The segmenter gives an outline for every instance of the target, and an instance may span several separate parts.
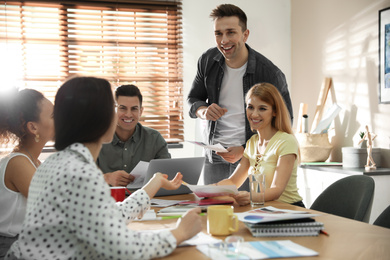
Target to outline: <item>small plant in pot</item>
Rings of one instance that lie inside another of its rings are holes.
[[[360,140],[359,144],[358,145],[359,148],[367,148],[367,140]],[[365,135],[365,132],[360,132],[359,135],[361,139],[363,139]]]

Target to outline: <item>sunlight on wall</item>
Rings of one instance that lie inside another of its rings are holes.
[[[339,115],[339,119],[334,122],[334,135],[346,138],[341,142],[334,142],[341,146],[355,146],[359,140],[358,132],[364,131],[365,124],[369,126],[370,130],[378,135],[374,145],[378,147],[389,148],[389,124],[384,122],[390,122],[390,113],[383,114],[378,99],[379,92],[378,81],[378,16],[379,4],[375,4],[370,6],[342,24],[329,33],[324,44],[323,55],[323,69],[324,75],[328,75],[333,78],[335,98],[335,102],[343,108]]]

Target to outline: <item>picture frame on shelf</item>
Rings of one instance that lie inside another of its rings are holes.
[[[380,10],[379,11],[379,103],[390,104],[390,7]]]

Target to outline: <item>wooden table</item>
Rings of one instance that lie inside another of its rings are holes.
[[[320,256],[312,257],[293,258],[296,259],[314,260],[325,259],[331,260],[338,259],[353,259],[370,260],[379,259],[381,260],[390,259],[390,229],[384,228],[361,222],[316,211],[307,209],[306,210],[312,213],[317,213],[322,215],[315,217],[316,221],[323,222],[325,230],[330,235],[328,236],[322,234],[317,237],[283,237],[261,238],[253,237],[242,222],[240,222],[239,230],[233,234],[244,237],[244,241],[263,240],[283,240],[287,239],[318,252]],[[168,256],[160,259],[176,259],[180,260],[203,259],[210,259],[194,247],[179,247]],[[166,220],[134,222],[130,223],[129,227],[133,229],[142,229],[147,230],[173,228],[176,222],[175,218]],[[302,210],[302,208],[281,202],[272,201],[265,203],[265,206],[273,206],[279,208],[295,210]],[[193,194],[181,195],[162,197],[158,198],[165,199],[186,200],[184,199],[194,200],[195,198]],[[235,212],[244,212],[250,210],[252,206],[242,206],[234,205]],[[202,215],[202,222],[203,232],[207,234],[207,217]],[[223,240],[226,236],[214,236]]]

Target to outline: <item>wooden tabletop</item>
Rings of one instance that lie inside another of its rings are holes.
[[[318,252],[320,256],[312,257],[293,258],[296,259],[315,260],[326,259],[330,260],[339,259],[362,259],[360,260],[390,259],[390,229],[384,228],[361,222],[308,209],[304,209],[312,213],[320,214],[320,216],[315,217],[316,221],[323,222],[325,230],[330,236],[321,234],[316,237],[285,237],[257,238],[252,236],[249,231],[241,221],[240,223],[239,230],[233,234],[238,235],[243,237],[245,241],[252,241],[256,240],[260,241],[271,240],[289,240]],[[210,259],[193,246],[191,247],[179,247],[172,252],[169,256],[158,259],[176,259],[180,260],[201,259]],[[166,220],[134,222],[129,224],[129,228],[137,230],[148,230],[174,228],[177,220],[173,219]],[[302,210],[303,208],[280,202],[273,201],[265,203],[265,206],[273,206],[278,208],[296,210]],[[162,197],[157,197],[163,199],[188,200],[195,200],[194,194],[188,194],[186,195],[181,195]],[[246,206],[242,206],[234,205],[234,212],[244,212],[252,209],[250,205]],[[207,216],[202,216],[202,232],[207,233]],[[214,236],[223,240],[226,236]]]

